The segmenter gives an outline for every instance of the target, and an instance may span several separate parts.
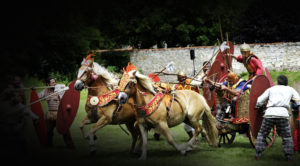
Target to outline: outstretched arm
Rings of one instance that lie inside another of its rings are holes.
[[[234,89],[231,89],[223,85],[221,85],[221,90],[223,90],[228,92],[233,95],[237,96],[239,93],[239,92]]]
[[[239,94],[238,91],[234,90],[236,89],[231,89],[226,86],[219,83],[217,83],[209,79],[205,79],[203,80],[207,82],[212,85],[213,85],[223,91],[226,91],[231,94],[237,96]]]
[[[258,97],[256,105],[256,107],[260,107],[264,105],[266,100],[269,98],[269,91],[271,90],[267,89],[262,95]]]

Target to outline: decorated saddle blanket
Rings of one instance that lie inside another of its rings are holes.
[[[101,96],[88,96],[87,104],[89,105],[93,105],[93,106],[97,105],[99,106],[103,106],[107,104],[117,97],[119,95],[120,91],[121,90],[116,89],[114,90],[109,92]]]
[[[136,107],[138,108],[136,110],[139,116],[149,116],[157,110],[164,96],[164,94],[162,93],[157,93],[152,99],[151,101],[144,106],[140,107]]]

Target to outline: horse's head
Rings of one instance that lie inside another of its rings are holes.
[[[136,85],[137,83],[136,76],[135,76],[137,71],[135,70],[132,71],[128,73],[124,72],[124,73],[121,79],[119,84],[119,88],[121,92],[120,92],[118,97],[121,104],[125,104],[127,101],[129,97],[129,96],[133,96],[136,92],[137,90]]]
[[[77,80],[74,86],[75,90],[80,91],[83,89],[84,89],[85,85],[88,85],[91,81],[96,80],[98,76],[93,72],[93,56],[95,56],[95,54],[90,54],[85,58],[81,64],[81,66],[78,71],[77,78]]]
[[[118,81],[115,75],[97,63],[92,59],[93,54],[89,54],[83,61],[81,66],[78,71],[77,80],[74,86],[76,90],[80,91],[85,87],[91,87],[97,89],[98,93],[104,93],[108,91],[113,89],[113,87],[117,85]]]
[[[151,81],[148,76],[143,75],[136,70],[131,70],[131,71],[127,73],[125,71],[120,82],[119,87],[120,91],[121,91],[118,98],[119,98],[119,100],[122,104],[126,103],[129,97],[137,94],[137,92],[142,92],[140,91],[146,92],[150,94],[156,94],[156,93],[151,83]]]

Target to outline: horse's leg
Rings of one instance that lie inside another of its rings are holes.
[[[96,124],[92,127],[88,133],[90,148],[90,154],[93,155],[96,151],[95,141],[94,137],[97,130],[101,128],[110,123],[110,122],[107,117],[103,116],[101,117],[100,117]]]
[[[141,153],[142,149],[142,138],[141,133],[139,127],[139,126],[136,122],[135,127],[134,125],[136,132],[137,130],[139,142],[135,149],[134,148],[134,153]]]
[[[140,130],[140,136],[142,141],[140,142],[142,142],[142,146],[141,148],[142,152],[140,157],[139,160],[145,160],[147,157],[147,145],[148,133],[145,129],[144,125],[140,123],[138,123],[138,126]]]
[[[195,130],[194,137],[193,135],[192,139],[189,140],[188,144],[191,145],[192,145],[198,142],[198,138],[200,133],[204,133],[206,136],[206,134],[201,125],[199,122],[199,120],[200,119],[191,117],[189,121],[189,123]]]
[[[177,145],[174,141],[168,126],[166,122],[160,122],[157,127],[158,127],[161,132],[166,138],[169,144],[173,146],[176,150],[180,151],[181,154],[185,155],[187,150],[186,147]]]
[[[127,128],[131,134],[132,138],[132,142],[130,150],[130,152],[128,153],[133,154],[134,154],[134,150],[137,140],[138,135],[138,131],[136,129],[134,125],[135,121],[131,121],[131,122],[126,123]]]
[[[87,116],[80,122],[79,127],[84,138],[88,139],[88,135],[84,132],[84,127],[86,124],[90,124],[91,122],[88,118]]]

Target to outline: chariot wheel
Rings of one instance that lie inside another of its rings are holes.
[[[267,148],[271,147],[274,143],[276,138],[276,126],[274,126],[270,133],[266,138],[266,146]],[[249,140],[251,144],[253,147],[254,149],[256,144],[256,139],[253,135],[251,131],[251,128],[249,124],[248,134],[247,132],[249,139]]]
[[[225,144],[229,145],[232,144],[235,138],[236,134],[236,132],[232,132],[230,133],[220,134],[219,136],[218,147],[221,147],[221,144],[225,145]]]

